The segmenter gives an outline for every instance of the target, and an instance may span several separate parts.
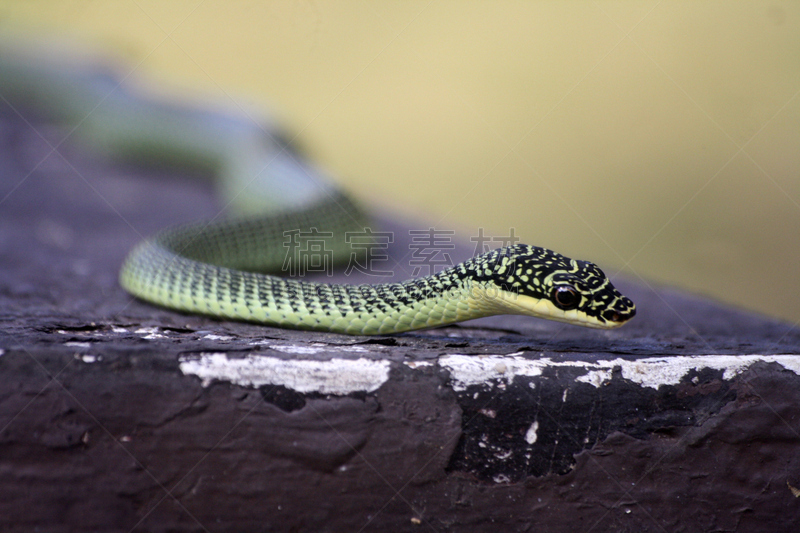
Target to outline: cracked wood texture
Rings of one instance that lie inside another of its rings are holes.
[[[143,236],[174,223],[213,217],[219,211],[210,185],[174,170],[113,165],[61,141],[65,131],[5,106],[0,111],[0,414],[0,528],[4,531],[221,531],[742,531],[794,531],[800,519],[800,377],[777,363],[759,362],[732,376],[712,367],[691,369],[676,382],[648,388],[616,366],[603,383],[582,382],[579,363],[709,354],[800,354],[800,333],[792,326],[672,290],[618,279],[617,285],[638,304],[639,315],[620,331],[600,332],[520,317],[498,317],[430,331],[363,338],[283,330],[180,314],[132,300],[117,284],[117,271],[126,252]],[[390,362],[388,377],[377,390],[337,395],[298,391],[281,384],[247,388],[224,380],[206,383],[181,371],[180,361],[213,352],[234,359],[256,355],[327,362],[340,357]],[[452,354],[513,356],[525,361],[553,361],[540,373],[454,386],[454,376],[437,361]],[[381,226],[396,233],[389,253],[399,259],[408,253],[409,227],[383,220]],[[470,245],[448,250],[455,261],[471,254]]]

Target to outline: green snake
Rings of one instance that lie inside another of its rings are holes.
[[[276,276],[286,270],[286,231],[304,235],[317,231],[333,236],[327,244],[334,253],[348,257],[345,233],[363,231],[367,220],[354,202],[332,185],[273,129],[266,129],[244,117],[168,105],[128,92],[117,77],[104,70],[62,64],[38,65],[0,55],[0,96],[7,100],[17,99],[49,110],[65,122],[75,124],[78,138],[117,157],[199,161],[222,177],[223,194],[244,214],[233,218],[169,229],[136,245],[120,270],[120,284],[135,297],[176,310],[283,327],[352,334],[392,334],[500,314],[522,314],[596,328],[617,328],[635,315],[634,302],[620,293],[594,263],[570,259],[548,249],[520,244],[494,250],[432,275],[399,283],[360,285],[316,283]]]

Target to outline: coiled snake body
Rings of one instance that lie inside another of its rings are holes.
[[[245,117],[167,106],[131,93],[107,71],[59,63],[41,65],[0,55],[0,90],[4,96],[17,97],[47,108],[65,122],[77,124],[75,135],[113,155],[203,161],[222,176],[223,194],[248,215],[223,221],[168,230],[135,246],[124,263],[120,276],[121,285],[133,295],[153,303],[179,310],[226,318],[260,322],[268,325],[356,334],[396,333],[498,314],[523,314],[598,328],[615,328],[635,315],[634,302],[620,294],[596,265],[567,258],[544,248],[520,245],[497,249],[430,276],[399,283],[372,285],[336,285],[283,279],[263,272],[281,272],[285,257],[285,231],[304,232],[319,229],[333,235],[332,250],[347,254],[342,240],[345,232],[364,230],[364,215],[346,196],[324,181],[320,172],[300,157],[274,130],[264,129]],[[270,206],[279,210],[274,214],[254,214]]]

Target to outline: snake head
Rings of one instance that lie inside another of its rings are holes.
[[[618,291],[599,267],[591,262],[570,259],[548,249],[526,245],[517,245],[499,249],[478,258],[483,265],[475,270],[482,281],[493,283],[497,288],[496,302],[505,313],[530,315],[590,327],[607,329],[620,326],[635,315],[635,304]]]

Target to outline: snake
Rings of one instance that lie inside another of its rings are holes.
[[[122,288],[139,299],[173,310],[278,327],[357,335],[396,334],[500,314],[525,315],[605,330],[623,325],[637,313],[633,301],[620,293],[598,266],[591,262],[571,259],[546,248],[522,244],[501,247],[473,257],[457,265],[409,281],[377,284],[336,284],[310,281],[287,275],[287,234],[301,237],[293,246],[313,246],[313,236],[324,233],[334,261],[348,258],[347,235],[369,230],[366,212],[305,157],[279,128],[265,121],[254,121],[246,114],[173,104],[131,89],[114,68],[58,61],[42,63],[0,52],[0,96],[45,109],[73,127],[77,139],[112,157],[131,160],[188,161],[218,174],[222,193],[237,212],[235,216],[169,228],[136,244],[122,264],[119,278]]]

